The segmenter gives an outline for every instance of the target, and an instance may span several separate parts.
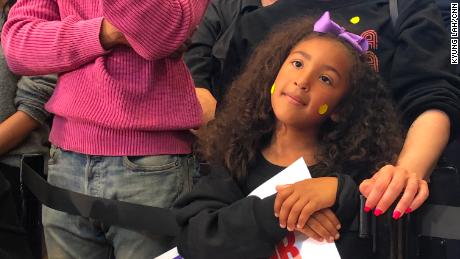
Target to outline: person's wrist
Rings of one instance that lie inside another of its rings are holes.
[[[338,190],[338,178],[334,176],[329,176],[331,177],[324,177],[326,178],[328,182],[328,187],[329,185],[331,189],[331,193],[330,197],[328,197],[327,203],[325,207],[328,208],[333,207],[336,202],[337,198]]]
[[[415,167],[411,165],[418,165],[414,163],[406,160],[400,160],[396,163],[395,167],[407,171],[408,174],[412,174],[419,180],[424,180],[428,179],[430,175],[429,170],[420,167],[415,166]]]

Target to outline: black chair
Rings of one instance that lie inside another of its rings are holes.
[[[427,258],[446,259],[456,259],[460,258],[460,175],[455,167],[446,164],[440,166],[433,172],[430,183],[430,196],[424,205],[415,213],[413,218],[409,223],[410,236],[412,240],[408,243],[407,252],[412,258],[429,259]]]

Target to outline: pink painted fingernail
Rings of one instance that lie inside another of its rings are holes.
[[[405,213],[408,214],[412,212],[412,209],[410,207],[406,209]]]
[[[371,208],[367,206],[365,206],[364,209],[365,212],[367,213],[371,211]]]
[[[276,215],[274,216],[278,218],[278,213],[273,214]]]
[[[376,216],[380,216],[382,214],[382,210],[378,209],[375,209],[374,212],[375,217]]]
[[[392,217],[396,220],[400,218],[401,214],[401,212],[397,210],[396,209],[393,213]]]
[[[280,224],[281,229],[282,228],[285,228],[286,226],[282,224]]]

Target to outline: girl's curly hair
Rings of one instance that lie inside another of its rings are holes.
[[[198,152],[209,162],[224,165],[235,179],[243,180],[248,172],[248,168],[255,162],[256,154],[269,144],[275,129],[276,119],[272,109],[270,89],[282,65],[292,50],[299,42],[314,37],[327,37],[342,42],[349,50],[353,58],[350,79],[350,90],[338,106],[339,118],[334,122],[328,118],[322,125],[318,151],[316,155],[318,166],[314,176],[322,176],[337,172],[345,172],[356,171],[356,167],[366,169],[370,174],[385,164],[394,162],[397,154],[400,150],[402,141],[402,130],[394,107],[380,78],[370,67],[365,56],[359,54],[349,43],[334,35],[313,32],[313,20],[306,18],[292,20],[278,27],[253,53],[244,71],[233,83],[215,120],[211,122],[199,132]]]

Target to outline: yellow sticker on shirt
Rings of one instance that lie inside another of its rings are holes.
[[[352,17],[350,20],[350,21],[352,24],[356,24],[360,22],[360,17],[358,16],[354,16],[356,17]]]

